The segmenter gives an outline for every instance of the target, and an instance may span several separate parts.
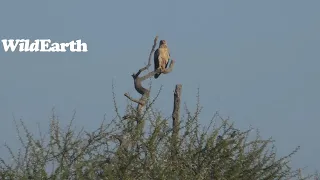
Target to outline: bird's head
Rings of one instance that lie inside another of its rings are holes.
[[[163,46],[167,46],[167,44],[166,40],[160,40],[159,47]]]

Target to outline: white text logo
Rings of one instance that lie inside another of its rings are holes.
[[[72,52],[86,52],[88,51],[86,43],[82,43],[81,40],[72,41],[68,43],[61,43],[53,42],[52,44],[50,39],[39,39],[35,40],[32,42],[28,39],[18,39],[14,40],[12,39],[6,40],[8,39],[3,39],[2,42],[5,53],[9,51],[10,48],[11,52],[17,51],[22,52],[65,52],[68,50]]]

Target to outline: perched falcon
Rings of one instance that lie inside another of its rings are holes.
[[[155,51],[154,56],[154,69],[155,71],[160,68],[161,70],[161,72],[156,74],[154,76],[155,79],[157,79],[163,71],[167,68],[170,57],[170,54],[169,49],[165,40],[161,40],[159,46],[159,48]]]

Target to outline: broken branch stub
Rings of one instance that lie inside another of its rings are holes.
[[[181,96],[182,86],[181,84],[177,84],[175,88],[174,95],[174,104],[172,116],[173,124],[173,135],[178,136],[179,131],[180,115],[180,108]]]
[[[181,84],[177,84],[175,88],[174,95],[174,105],[172,115],[172,125],[173,129],[172,136],[172,142],[173,154],[172,152],[173,159],[175,158],[178,152],[178,139],[179,135],[180,119],[180,112],[181,96],[182,86]]]

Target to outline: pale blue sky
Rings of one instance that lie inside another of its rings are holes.
[[[81,0],[73,1],[58,0],[52,1],[12,1],[0,2],[1,39],[8,38],[40,39],[44,38],[62,42],[81,39],[88,44],[89,53],[6,53],[0,49],[0,116],[2,123],[0,130],[0,142],[8,141],[14,147],[16,143],[16,137],[12,114],[26,121],[28,126],[35,130],[37,121],[46,126],[53,105],[62,121],[70,121],[73,109],[77,109],[76,124],[91,129],[97,127],[106,113],[109,118],[113,117],[113,109],[111,87],[114,78],[118,102],[124,109],[126,100],[122,93],[128,92],[136,96],[130,75],[146,62],[155,35],[159,35],[161,39],[166,39],[171,49],[171,54],[176,61],[176,66],[172,73],[162,76],[153,83],[155,89],[163,85],[163,90],[156,106],[169,116],[172,108],[172,92],[176,83],[183,83],[183,101],[194,107],[196,97],[197,87],[200,87],[201,103],[204,107],[201,121],[205,126],[215,111],[219,111],[225,116],[229,116],[236,126],[244,129],[251,125],[260,129],[262,136],[266,138],[272,136],[276,141],[279,155],[289,154],[296,146],[301,145],[301,149],[295,157],[293,163],[295,167],[308,166],[310,171],[319,168],[320,153],[319,134],[320,116],[319,112],[320,102],[319,66],[320,30],[320,1],[315,0],[301,1],[296,0],[270,1],[212,1],[171,0],[155,1],[146,0],[130,1],[85,1]],[[4,156],[6,151],[1,147],[0,152]]]

